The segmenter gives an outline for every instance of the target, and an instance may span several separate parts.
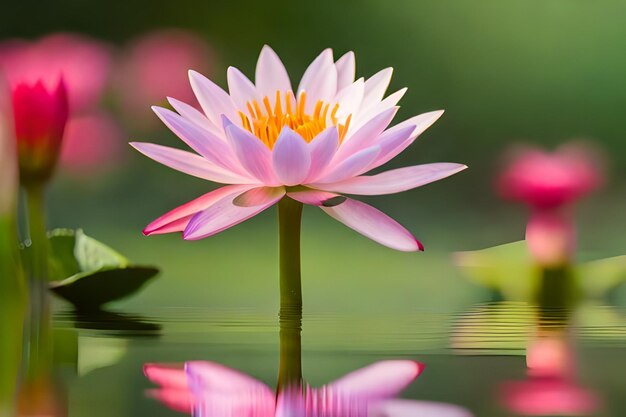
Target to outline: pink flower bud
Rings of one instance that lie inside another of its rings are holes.
[[[53,172],[60,150],[65,126],[68,116],[68,106],[67,93],[64,81],[60,79],[54,88],[49,88],[40,80],[33,84],[18,83],[13,87],[12,98],[15,128],[19,158],[20,178],[23,183],[46,181]]]
[[[498,189],[502,197],[508,200],[521,202],[533,207],[541,209],[554,208],[580,199],[598,187],[602,182],[602,175],[594,159],[594,154],[588,149],[575,145],[567,145],[552,153],[545,152],[537,149],[530,149],[517,153],[500,177],[498,183]]]

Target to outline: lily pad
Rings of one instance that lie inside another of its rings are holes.
[[[127,258],[104,244],[84,234],[82,230],[57,229],[49,233],[50,253],[50,288],[54,293],[70,302],[79,310],[98,310],[106,303],[126,297],[136,292],[159,272],[157,268],[149,266],[139,266],[131,265]]]
[[[479,284],[499,291],[507,300],[518,301],[529,301],[536,292],[540,282],[541,272],[539,267],[532,260],[525,241],[519,241],[481,250],[455,253],[454,262],[467,277]],[[606,296],[608,292],[626,280],[626,255],[586,262],[575,265],[573,269],[576,282],[583,294],[587,298],[600,298]]]
[[[483,286],[499,291],[507,300],[516,301],[528,301],[536,291],[539,282],[540,272],[532,261],[525,241],[520,241],[480,250],[454,253],[454,262],[469,279]]]

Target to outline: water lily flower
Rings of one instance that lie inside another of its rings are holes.
[[[131,116],[130,122],[141,127],[150,128],[154,127],[154,118],[150,116],[149,106],[163,102],[166,96],[176,97],[180,100],[197,106],[193,92],[190,87],[186,73],[189,68],[193,68],[203,73],[211,73],[213,65],[213,52],[207,42],[192,32],[176,29],[168,29],[147,33],[133,40],[125,49],[120,60],[116,71],[115,86],[125,113]]]
[[[570,263],[576,247],[576,236],[571,207],[574,202],[582,198],[598,187],[602,183],[603,179],[593,151],[577,144],[567,144],[552,153],[533,148],[521,150],[517,152],[499,178],[497,186],[501,196],[505,199],[526,204],[532,210],[526,231],[526,238],[529,249],[536,262],[547,267],[553,267]]]
[[[193,176],[227,185],[180,206],[149,224],[143,232],[147,235],[182,231],[184,239],[195,240],[211,236],[246,220],[284,199],[318,207],[335,219],[380,244],[402,251],[422,251],[423,245],[399,223],[375,208],[345,195],[381,195],[401,192],[439,180],[465,169],[465,165],[453,163],[438,163],[412,166],[370,175],[366,173],[385,164],[404,150],[443,114],[443,110],[425,113],[389,127],[398,109],[397,104],[405,92],[405,88],[385,97],[392,73],[392,68],[384,69],[366,80],[362,78],[355,80],[355,56],[350,51],[335,62],[331,49],[324,50],[309,66],[295,90],[280,59],[269,46],[262,49],[256,68],[255,84],[234,66],[228,69],[228,93],[194,70],[189,73],[192,88],[201,106],[202,112],[174,98],[167,99],[176,112],[154,106],[154,111],[169,128],[195,152],[190,152],[148,143],[131,143],[143,154],[169,167]]]
[[[33,84],[19,83],[13,88],[12,97],[15,130],[19,159],[20,180],[25,184],[45,182],[52,174],[60,152],[65,125],[68,117],[68,104],[66,88],[63,79],[58,79],[55,84],[47,85],[40,79]]]

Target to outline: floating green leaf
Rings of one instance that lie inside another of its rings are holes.
[[[614,257],[591,261],[580,265],[577,269],[577,271],[581,278],[581,284],[585,293],[593,297],[601,297],[624,281],[626,281],[626,255]]]
[[[539,272],[532,261],[525,240],[511,243],[476,251],[461,252],[454,254],[454,262],[468,278],[482,285],[499,291],[506,299],[514,301],[525,301],[530,299],[537,289]]]
[[[499,291],[506,299],[516,301],[530,301],[537,290],[540,282],[541,271],[532,260],[525,241],[519,241],[481,250],[455,253],[454,262],[467,277],[482,285]],[[626,255],[580,263],[573,268],[576,282],[585,297],[597,298],[605,296],[607,292],[626,280]]]
[[[157,268],[145,266],[131,266],[128,259],[109,247],[86,235],[80,230],[57,229],[49,233],[50,251],[50,289],[55,293],[73,304],[78,310],[96,310],[106,303],[128,296],[137,291],[149,280],[159,272]]]

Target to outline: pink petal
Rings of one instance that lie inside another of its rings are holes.
[[[252,179],[229,171],[221,167],[194,153],[150,143],[134,142],[129,144],[146,156],[166,166],[189,175],[215,182],[230,184],[246,184],[255,183],[256,181]]]
[[[373,169],[387,162],[392,159],[403,151],[414,142],[414,140],[439,119],[445,111],[441,110],[422,114],[409,119],[396,125],[384,132],[380,139],[381,148],[381,152],[376,160],[368,169]],[[395,133],[399,130],[408,126],[415,126],[408,139],[398,143],[391,135]]]
[[[310,171],[306,182],[308,182],[315,180],[322,174],[333,158],[339,146],[338,132],[335,126],[331,126],[320,133],[310,142],[311,162]]]
[[[231,147],[224,141],[207,130],[175,113],[170,110],[155,106],[152,109],[168,128],[189,146],[210,162],[216,165],[235,171],[239,168],[234,161],[234,156]]]
[[[252,207],[264,205],[272,201],[285,195],[285,191],[284,187],[258,187],[249,190],[238,196],[233,200],[233,204],[240,207]]]
[[[214,235],[240,223],[254,216],[268,208],[280,200],[283,196],[278,196],[261,205],[250,207],[241,207],[233,204],[233,198],[237,197],[232,195],[224,198],[219,201],[205,210],[193,216],[183,234],[184,240],[196,240],[208,237]]]
[[[361,104],[364,92],[364,82],[363,78],[361,78],[351,84],[350,84],[338,92],[334,100],[339,105],[336,117],[340,119],[346,119],[348,116],[357,112]]]
[[[381,148],[377,146],[373,146],[362,150],[347,158],[332,168],[320,178],[316,181],[319,183],[332,183],[342,181],[346,179],[363,173],[368,166],[375,160]]]
[[[385,68],[374,75],[365,81],[365,92],[363,102],[363,109],[373,105],[382,100],[391,80],[393,72],[393,68]]]
[[[315,106],[317,101],[320,100],[330,102],[337,92],[337,72],[333,60],[332,49],[326,49],[309,65],[302,78],[298,88],[298,98],[302,91],[306,91],[307,98],[306,101],[305,111],[311,112]]]
[[[266,185],[278,185],[275,177],[273,173],[272,160],[271,162],[272,154],[268,147],[255,136],[235,125],[231,123],[225,126],[225,132],[230,141],[241,164],[246,171]]]
[[[290,186],[302,183],[306,178],[309,173],[311,165],[311,156],[308,144],[301,136],[286,126],[284,126],[277,140],[272,153],[274,171],[278,179],[282,184]]]
[[[336,61],[335,65],[337,73],[337,90],[339,91],[346,87],[354,82],[355,76],[355,56],[353,51],[349,51]]]
[[[148,395],[164,404],[171,409],[185,413],[191,413],[193,406],[193,399],[187,383],[187,376],[183,368],[170,365],[151,363],[146,363],[143,368],[143,372],[150,381],[162,387],[163,388],[150,390],[146,391]]]
[[[466,169],[466,165],[451,163],[432,163],[401,168],[384,172],[373,176],[362,176],[350,178],[342,182],[333,184],[327,184],[323,185],[323,189],[342,193],[360,195],[380,195],[397,193],[415,188],[447,177]]]
[[[227,78],[230,96],[232,100],[238,109],[246,109],[246,103],[254,101],[260,102],[261,98],[255,86],[241,71],[232,66],[227,69]]]
[[[181,413],[190,414],[192,413],[194,406],[194,399],[189,390],[188,389],[166,388],[162,388],[160,389],[151,389],[146,391],[146,396],[155,399],[167,407],[173,410]]]
[[[377,362],[364,368],[355,371],[329,384],[329,388],[334,392],[342,396],[346,396],[357,399],[358,398],[367,399],[395,397],[397,395],[416,379],[419,374],[423,371],[424,365],[418,362],[407,360],[390,360]]]
[[[143,368],[145,376],[152,382],[163,387],[187,389],[187,378],[184,369],[181,367],[176,367],[172,365],[146,363]]]
[[[336,156],[335,160],[342,160],[351,155],[376,143],[380,135],[387,127],[397,112],[398,108],[394,107],[382,112],[363,125],[363,126],[351,135],[345,138]]]
[[[325,212],[332,217],[361,234],[385,246],[401,251],[423,251],[423,245],[413,237],[413,235],[397,222],[385,214],[373,207],[353,199],[347,199],[345,202],[335,207],[328,208],[322,207]]]
[[[234,196],[255,187],[254,185],[231,185],[222,187],[205,194],[166,213],[149,224],[143,231],[144,235],[162,234],[176,231],[181,232],[185,229],[191,217],[197,213],[206,209],[227,196]]]
[[[234,393],[256,392],[260,391],[265,393],[273,398],[274,394],[265,384],[241,372],[214,362],[204,361],[193,361],[185,363],[185,369],[192,391],[200,396],[208,391],[225,394]]]
[[[243,373],[213,362],[201,362],[187,362],[186,369],[191,390],[196,400],[195,415],[204,416],[248,416],[269,417],[274,415],[275,405],[275,395],[265,384]]]
[[[221,130],[208,119],[205,114],[204,114],[193,106],[171,97],[166,97],[171,106],[184,118],[206,130],[207,130],[218,138],[225,140],[223,130]]]
[[[256,72],[255,76],[256,88],[261,96],[266,96],[272,100],[275,96],[277,91],[286,92],[291,91],[291,86],[288,74],[281,60],[272,48],[266,45],[262,49],[256,67]]]
[[[339,194],[319,190],[307,189],[300,191],[292,191],[287,194],[289,197],[302,203],[309,205],[331,207],[342,203],[347,199]]]
[[[349,132],[355,131],[372,118],[386,110],[395,107],[406,92],[408,88],[402,88],[387,97],[381,101],[365,109],[362,106],[358,113],[353,117],[353,121],[351,122]]]
[[[217,126],[221,125],[221,114],[232,120],[239,120],[234,104],[230,96],[222,89],[214,83],[202,75],[190,69],[189,73],[190,83],[198,101],[207,117]]]

